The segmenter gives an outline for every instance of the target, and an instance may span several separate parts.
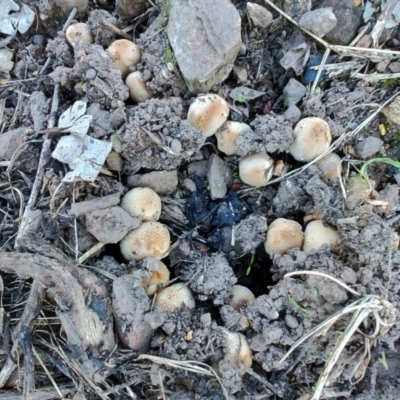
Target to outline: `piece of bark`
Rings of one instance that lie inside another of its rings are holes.
[[[69,212],[69,215],[76,217],[79,217],[93,211],[110,207],[115,206],[119,204],[121,194],[122,193],[118,192],[113,194],[77,203],[73,203]]]

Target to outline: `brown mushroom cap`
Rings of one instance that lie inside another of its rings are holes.
[[[310,118],[305,118],[298,122],[294,130],[295,138],[294,142],[290,145],[289,152],[297,161],[308,162],[313,160],[327,150],[330,144],[332,139],[329,126],[323,119],[315,117],[308,117]]]
[[[170,245],[170,235],[168,229],[160,223],[151,221],[152,222],[145,222],[136,229],[129,232],[121,242],[120,245],[121,252],[124,258],[128,261],[134,260],[139,261],[147,257],[151,257],[160,259],[166,256]]]
[[[74,46],[80,41],[90,44],[94,42],[93,36],[92,35],[90,29],[87,24],[83,23],[74,23],[69,26],[66,31],[65,34],[66,39],[71,46]]]
[[[239,176],[242,181],[248,185],[256,187],[265,185],[271,179],[273,171],[274,163],[272,158],[268,155],[264,153],[259,153],[252,155],[248,156],[239,161]]]
[[[129,67],[136,65],[141,61],[141,50],[139,46],[132,42],[126,39],[120,39],[114,41],[107,50],[109,54],[111,59],[115,62],[118,68],[121,72],[123,78],[126,78],[130,71]]]
[[[145,187],[139,187],[131,190],[126,193],[122,199],[120,206],[132,216],[142,219],[144,221],[156,221],[160,218],[162,206],[161,200],[157,193],[153,190],[149,188]]]
[[[152,98],[154,93],[147,87],[146,83],[142,79],[142,74],[140,71],[136,71],[129,74],[125,80],[125,84],[128,88],[130,97],[133,102],[138,103],[143,102]]]
[[[303,243],[304,237],[301,225],[295,221],[282,218],[279,218],[271,223],[267,231],[266,240],[264,244],[265,250],[269,255],[278,254],[284,255],[290,248],[301,248]]]
[[[152,296],[160,289],[167,286],[169,282],[170,274],[169,270],[163,262],[159,260],[155,259],[147,258],[143,262],[149,261],[155,264],[157,267],[151,271],[143,270],[135,268],[131,273],[141,281],[141,284],[145,291],[148,296]]]
[[[341,163],[341,159],[336,153],[332,153],[327,155],[320,160],[315,163],[315,164],[321,172],[322,178],[325,180],[332,180],[338,178],[340,175],[342,170]]]
[[[191,290],[183,283],[176,283],[162,290],[157,294],[156,298],[155,305],[161,308],[166,312],[171,313],[176,310],[182,307],[193,308],[195,307],[195,302]]]
[[[238,311],[249,303],[255,300],[255,297],[252,291],[246,287],[241,285],[234,285],[232,288],[230,296],[229,304],[233,307]]]
[[[309,252],[310,251],[319,249],[322,245],[326,244],[337,247],[341,238],[339,232],[328,226],[324,226],[321,220],[316,220],[309,223],[306,228],[304,238],[303,251]]]
[[[243,134],[247,131],[252,131],[251,127],[245,123],[233,121],[227,121],[224,128],[216,132],[215,135],[217,139],[217,146],[219,150],[227,155],[234,155],[236,150],[236,141],[239,135]]]
[[[223,124],[226,120],[229,114],[229,104],[222,98],[215,94],[206,94],[196,98],[189,108],[187,119],[190,124],[203,133],[203,135],[207,137],[213,135]]]

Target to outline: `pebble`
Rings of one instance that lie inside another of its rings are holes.
[[[284,0],[283,5],[283,10],[288,14],[295,19],[301,18],[300,17],[300,16],[311,9],[312,0]]]
[[[250,19],[255,26],[263,29],[269,26],[273,21],[273,16],[271,12],[269,11],[264,7],[254,3],[249,2],[246,4],[246,8],[247,14]]]
[[[399,73],[400,71],[400,61],[395,61],[391,63],[390,63],[388,67],[391,72],[395,73]]]
[[[299,23],[300,27],[304,28],[309,30],[319,37],[323,37],[335,27],[337,23],[336,15],[333,12],[331,6],[326,8],[321,8],[304,13],[300,18]]]
[[[299,324],[297,320],[294,316],[290,314],[286,314],[286,316],[284,318],[285,323],[288,327],[293,329],[297,328]]]
[[[207,176],[208,182],[210,189],[210,195],[212,200],[224,198],[227,192],[227,189],[231,179],[231,173],[230,169],[225,161],[224,161],[216,155],[212,154],[209,160],[209,164]]]
[[[169,171],[155,171],[141,175],[139,174],[128,176],[127,182],[128,188],[141,187],[148,187],[152,189],[157,193],[161,195],[165,195],[172,194],[176,189],[178,185],[178,174],[176,170]]]
[[[301,115],[301,111],[300,110],[297,106],[293,105],[291,106],[288,107],[288,108],[283,115],[283,116],[285,119],[286,120],[293,124],[297,123],[300,119]]]
[[[370,136],[362,140],[356,145],[355,149],[359,157],[365,160],[371,157],[380,151],[381,148],[383,144],[383,141],[377,138],[373,137]]]
[[[287,84],[283,89],[284,101],[284,103],[287,107],[294,106],[300,102],[305,95],[306,93],[306,87],[299,82],[295,79],[291,78]]]

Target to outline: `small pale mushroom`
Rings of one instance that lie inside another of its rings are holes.
[[[134,268],[131,272],[131,274],[139,279],[143,288],[148,296],[152,296],[158,291],[168,285],[170,276],[170,273],[166,265],[161,261],[156,259],[150,258],[146,258],[142,263],[152,264],[153,268],[150,270],[146,270]]]
[[[127,212],[132,216],[139,218],[143,221],[156,221],[160,218],[162,206],[161,200],[159,196],[155,191],[150,188],[144,187],[140,187],[129,190],[124,196],[121,201],[120,206]]]
[[[332,139],[329,126],[323,119],[315,117],[309,117],[303,119],[298,122],[294,129],[295,141],[290,145],[289,152],[297,161],[308,162],[313,160],[327,150],[330,144]]]
[[[136,65],[141,62],[141,50],[139,46],[132,42],[126,39],[115,40],[109,47],[107,51],[110,56],[110,58],[114,61],[121,73],[123,78],[125,78],[129,75],[130,71],[129,67]]]
[[[231,290],[229,303],[234,309],[238,311],[249,303],[255,300],[255,297],[252,291],[246,287],[241,285],[234,285]]]
[[[242,363],[249,368],[251,367],[252,363],[252,353],[249,345],[245,337],[241,334],[236,332],[232,332],[227,329],[223,327],[220,327],[224,335],[226,341],[225,346],[225,352],[224,359],[234,365],[238,366]]]
[[[341,174],[342,169],[341,164],[341,159],[336,153],[332,153],[327,155],[320,160],[316,162],[316,165],[321,172],[322,179],[326,181],[329,180],[337,179]]]
[[[257,187],[265,185],[271,179],[273,171],[274,166],[274,162],[272,158],[268,155],[264,153],[256,153],[258,154],[251,155],[244,158],[239,161],[239,176],[242,181],[248,185]]]
[[[220,130],[215,133],[217,140],[217,146],[219,150],[227,155],[234,155],[236,150],[236,146],[237,138],[242,134],[248,131],[252,131],[251,127],[245,123],[233,121],[227,121],[224,127]]]
[[[90,29],[87,24],[83,23],[74,23],[69,26],[66,31],[65,34],[66,39],[71,46],[74,46],[80,41],[91,44],[94,42],[93,36],[92,35]]]
[[[223,98],[215,94],[206,94],[196,98],[190,106],[189,109],[187,119],[191,125],[203,133],[203,135],[207,137],[213,135],[225,122],[229,114],[229,105]]]
[[[154,93],[147,87],[146,83],[142,79],[142,74],[140,71],[131,72],[127,77],[124,84],[128,87],[129,93],[131,99],[134,103],[138,103],[143,102],[152,98]]]
[[[301,225],[295,221],[282,218],[278,218],[270,224],[267,231],[266,240],[264,244],[265,250],[271,257],[274,254],[285,254],[289,249],[296,248],[301,248],[303,243],[304,237]]]
[[[339,246],[339,242],[341,238],[339,232],[328,226],[324,226],[321,220],[316,220],[309,223],[306,228],[304,236],[303,251],[309,252],[309,251],[318,249],[325,244],[330,245],[335,247]]]
[[[191,290],[183,283],[176,283],[160,291],[156,296],[155,305],[161,308],[168,313],[171,313],[176,310],[182,307],[193,308],[195,307],[195,302]]]
[[[147,257],[151,257],[161,259],[167,255],[170,245],[170,235],[168,229],[161,223],[151,221],[149,222],[145,222],[136,229],[129,232],[120,243],[120,249],[123,256],[128,262],[132,260],[139,261]]]

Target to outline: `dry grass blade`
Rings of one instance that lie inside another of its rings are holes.
[[[204,363],[195,361],[179,361],[165,358],[146,354],[141,354],[136,360],[148,360],[160,365],[166,365],[175,368],[183,369],[184,370],[209,376],[215,377],[219,383],[222,389],[225,399],[229,400],[229,396],[219,377],[212,368],[208,365]]]
[[[396,311],[393,305],[387,300],[375,295],[367,295],[352,303],[328,318],[305,335],[296,342],[282,359],[281,362],[285,360],[294,350],[308,339],[314,337],[321,335],[325,335],[334,324],[344,315],[353,314],[344,332],[339,336],[318,380],[310,400],[319,400],[322,394],[323,389],[327,383],[331,384],[341,373],[331,374],[338,361],[341,356],[344,349],[350,341],[356,332],[360,333],[364,339],[364,349],[362,357],[353,370],[349,381],[358,373],[357,381],[361,380],[365,374],[365,369],[369,362],[371,349],[379,335],[385,335],[394,323],[396,315]],[[348,286],[329,275],[311,271],[301,271],[285,275],[285,277],[301,274],[318,275],[332,280],[352,293],[355,293]],[[373,333],[369,334],[365,333],[360,330],[360,326],[368,327],[372,325],[367,322],[370,317],[373,317],[374,325]],[[360,373],[360,366],[364,367]]]

